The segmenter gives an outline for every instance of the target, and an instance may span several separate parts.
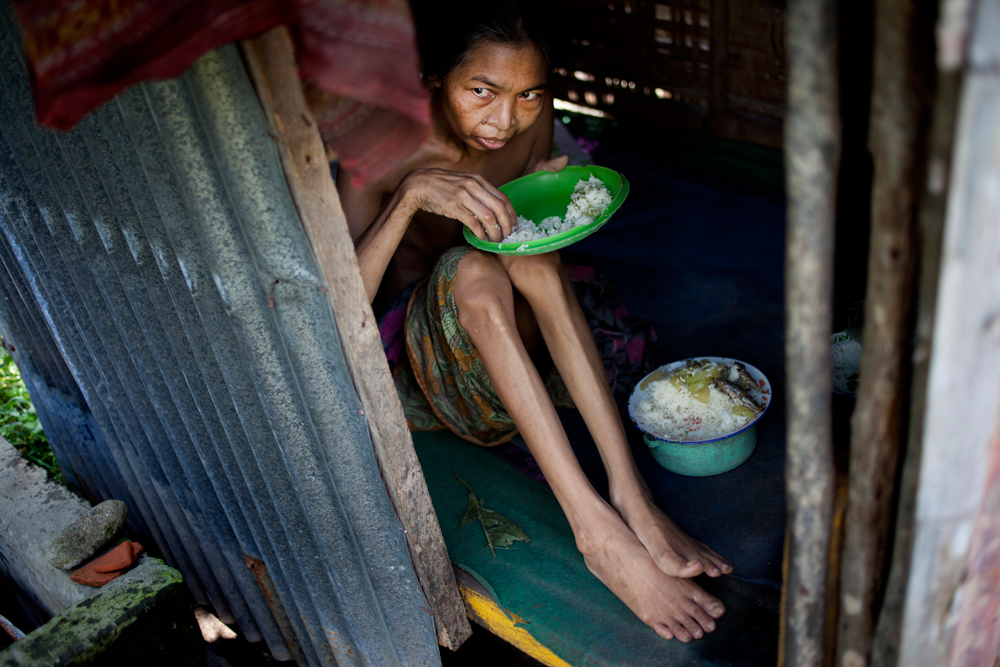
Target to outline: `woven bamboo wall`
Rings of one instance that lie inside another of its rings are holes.
[[[654,126],[703,131],[734,139],[781,148],[781,124],[785,111],[784,9],[781,0],[683,0],[604,2],[564,0],[552,42],[554,74],[552,81],[555,97],[604,112],[622,120],[634,120]]]

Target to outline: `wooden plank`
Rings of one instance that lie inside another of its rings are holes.
[[[897,664],[916,667],[946,664],[960,611],[968,601],[968,580],[963,581],[978,517],[987,490],[989,451],[995,432],[1000,394],[1000,210],[1000,121],[995,109],[1000,108],[1000,0],[979,0],[972,26],[968,66],[962,86],[949,192],[923,428],[924,438],[914,525],[914,543]],[[942,16],[948,19],[949,7],[943,7]]]
[[[524,619],[500,606],[489,591],[472,576],[460,568],[455,567],[455,575],[470,618],[479,625],[518,649],[534,660],[548,667],[572,667],[538,641],[525,627]]]
[[[951,162],[958,98],[962,78],[960,72],[940,70],[937,79],[934,107],[928,144],[927,179],[920,206],[919,222],[920,240],[919,282],[917,292],[916,341],[914,345],[907,440],[900,483],[891,564],[882,607],[876,624],[871,657],[871,667],[896,667],[899,657],[903,609],[913,550],[913,526],[916,508],[916,498],[923,442],[923,424],[926,407],[927,380],[937,299],[937,291],[946,205],[946,189]]]
[[[823,665],[833,665],[836,652],[838,617],[839,607],[835,593],[839,588],[841,568],[840,558],[843,550],[844,536],[844,521],[846,512],[848,489],[846,470],[840,470],[835,452],[835,465],[836,469],[829,555],[829,566],[826,589],[826,620],[824,642],[825,653],[823,657]],[[835,437],[834,446],[836,451],[839,445]],[[836,411],[833,418],[836,419]]]
[[[961,603],[948,663],[949,667],[975,667],[1000,664],[1000,540],[1000,418],[990,446],[989,463],[982,504],[977,515],[968,559],[965,568],[966,575],[960,594]],[[974,70],[973,84],[980,75],[988,79],[982,83],[991,90],[995,101],[1000,87],[1000,1],[981,2],[976,18],[976,33],[970,52],[970,62]],[[997,226],[996,188],[1000,185],[1000,163],[994,151],[990,169],[984,175],[986,188],[991,191],[994,209],[993,226]],[[995,105],[992,135],[994,140],[1000,128],[995,118]],[[996,310],[989,314],[995,320]],[[995,253],[992,261],[999,262]],[[999,142],[994,141],[994,150]]]
[[[948,662],[949,667],[977,667],[995,664],[1000,650],[1000,557],[1000,430],[993,437],[984,499],[977,518],[963,587],[962,604]]]
[[[920,41],[919,20],[914,0],[875,0],[874,61],[869,145],[874,161],[870,243],[863,346],[857,404],[853,415],[844,547],[841,559],[839,614],[835,665],[867,665],[870,654],[878,601],[883,589],[883,576],[903,428],[903,409],[908,377],[909,320],[916,254],[915,220],[924,112],[918,96],[921,75],[917,63],[917,50],[927,46]]]
[[[827,611],[826,598],[834,486],[831,420],[831,354],[833,242],[837,173],[841,149],[836,49],[836,8],[833,0],[796,0],[788,5],[789,110],[785,123],[785,149],[788,210],[786,258],[786,363],[788,416],[786,474],[788,525],[783,596],[779,664],[807,667],[823,665]]]
[[[296,70],[293,44],[286,28],[280,27],[242,44],[243,55],[278,146],[289,187],[329,287],[331,303],[350,372],[367,416],[374,449],[390,499],[404,528],[413,565],[433,614],[439,643],[454,650],[472,633],[434,511],[382,348],[375,318],[363,287],[354,247],[329,169],[324,146],[304,100]]]

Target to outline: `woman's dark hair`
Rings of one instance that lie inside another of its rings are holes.
[[[533,44],[543,56],[546,72],[550,65],[548,48],[542,29],[543,21],[539,13],[528,8],[527,3],[519,0],[492,0],[486,4],[472,0],[413,0],[411,4],[416,24],[418,45],[422,61],[422,74],[426,86],[441,81],[453,69],[462,65],[476,46],[484,40],[518,48]]]

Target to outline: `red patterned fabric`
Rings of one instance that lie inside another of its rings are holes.
[[[412,18],[406,0],[11,0],[21,31],[33,86],[38,123],[60,130],[70,130],[85,115],[134,83],[178,76],[200,56],[215,47],[252,36],[277,25],[288,24],[297,40],[302,77],[306,80],[307,93],[325,141],[359,185],[379,177],[419,147],[430,133],[430,101],[419,79],[417,52]]]
[[[352,172],[354,186],[360,186],[386,172],[419,148],[430,135],[431,127],[430,99],[419,78],[419,60],[412,17],[407,0],[297,0],[303,20],[298,23],[302,76],[307,80],[306,97],[325,142],[337,152],[340,166]]]

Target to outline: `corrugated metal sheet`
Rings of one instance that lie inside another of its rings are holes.
[[[22,366],[59,459],[73,480],[98,498],[120,498],[130,505],[133,529],[141,531],[184,576],[199,604],[212,605],[222,620],[237,623],[246,639],[265,641],[275,657],[316,665],[439,665],[434,628],[373,456],[366,419],[347,372],[323,280],[289,194],[263,115],[234,46],[210,52],[178,80],[137,86],[86,119],[72,133],[55,133],[35,127],[19,39],[5,2],[0,11],[0,292],[2,327]]]

